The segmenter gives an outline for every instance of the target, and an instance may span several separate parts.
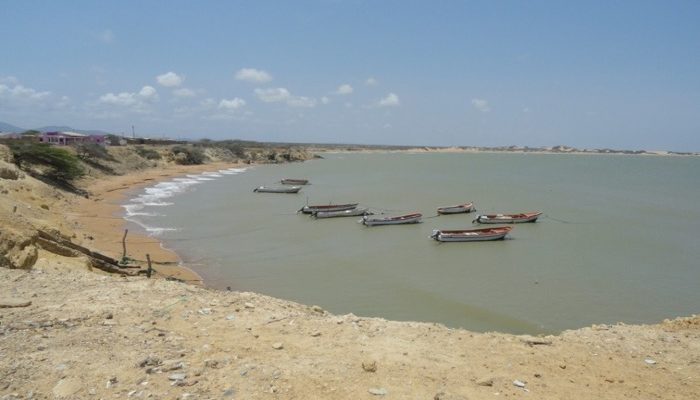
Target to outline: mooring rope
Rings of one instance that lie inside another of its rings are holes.
[[[552,217],[552,216],[546,214],[541,217],[546,218],[547,218],[557,222],[568,224],[585,224],[582,222],[576,222],[564,220]]]

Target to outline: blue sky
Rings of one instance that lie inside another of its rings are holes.
[[[272,141],[426,145],[516,145],[545,146],[562,144],[590,148],[700,150],[700,1],[595,1],[577,2],[543,1],[120,1],[116,2],[0,0],[3,21],[0,25],[0,121],[28,128],[52,124],[130,134],[132,124],[138,134],[155,137],[230,138]]]

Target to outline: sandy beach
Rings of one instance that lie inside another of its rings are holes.
[[[126,175],[103,178],[88,183],[85,188],[90,194],[89,198],[79,198],[66,209],[67,220],[75,226],[79,237],[83,238],[83,245],[97,249],[102,253],[119,260],[123,255],[122,239],[128,222],[121,217],[123,213],[122,204],[126,201],[129,194],[167,179],[188,174],[210,171],[241,166],[243,164],[219,163],[210,164],[189,166],[171,166],[134,172]],[[132,229],[128,232],[126,240],[127,256],[141,263],[146,263],[146,254],[150,255],[155,270],[161,277],[171,277],[195,284],[202,284],[202,280],[194,271],[181,264],[178,255],[164,247],[158,239],[147,235],[145,231]]]

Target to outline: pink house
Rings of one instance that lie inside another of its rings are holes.
[[[82,143],[95,143],[101,145],[106,145],[106,139],[104,135],[89,135],[73,132],[43,132],[38,137],[39,142],[60,145],[68,145]]]

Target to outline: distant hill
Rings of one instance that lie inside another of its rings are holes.
[[[0,120],[0,132],[5,132],[20,133],[26,131],[26,129],[21,128],[8,123],[2,122]]]
[[[45,126],[31,129],[42,132],[68,131],[91,135],[106,135],[110,133],[98,130],[90,129],[85,130],[81,129],[77,129],[67,126]],[[26,128],[22,128],[8,123],[0,121],[0,132],[4,132],[21,133],[30,130]]]

